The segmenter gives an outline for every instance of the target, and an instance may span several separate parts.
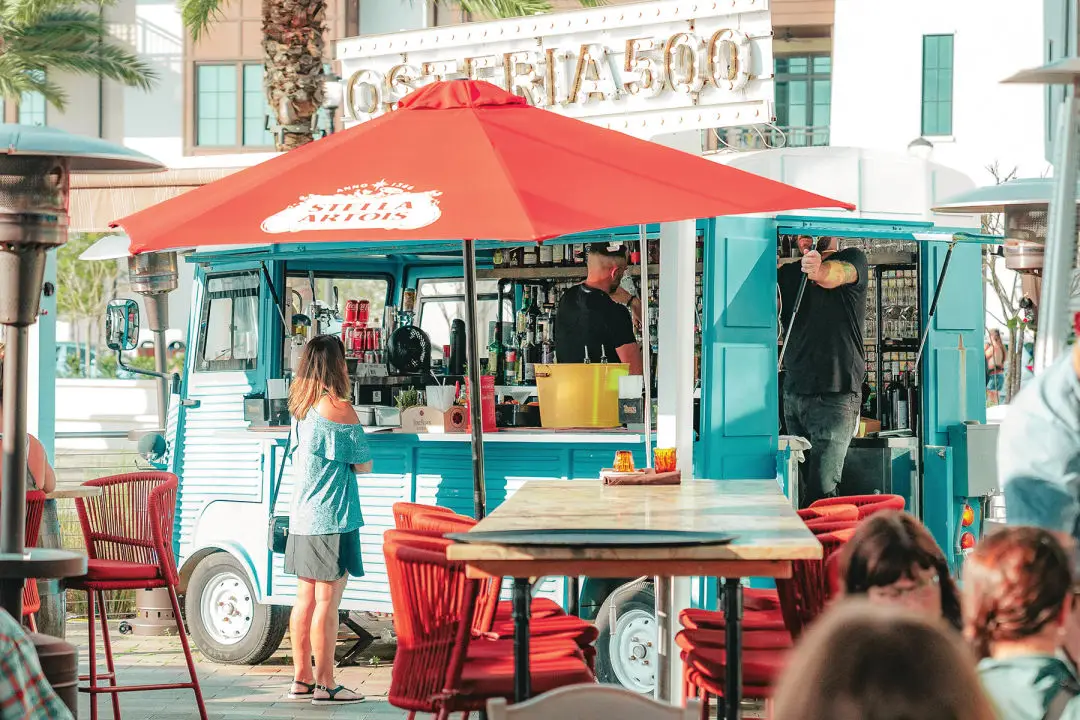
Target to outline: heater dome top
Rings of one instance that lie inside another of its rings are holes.
[[[160,162],[142,153],[102,139],[84,136],[49,127],[17,124],[0,124],[0,154],[12,156],[50,156],[71,158],[71,172],[82,173],[125,172],[149,172],[163,170],[165,166]]]
[[[937,213],[976,214],[1004,212],[1006,207],[1026,205],[1048,205],[1054,190],[1054,180],[1050,178],[1022,178],[1008,181],[999,185],[981,187],[950,198],[932,209]]]

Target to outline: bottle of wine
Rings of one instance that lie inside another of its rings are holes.
[[[892,384],[892,380],[890,375],[886,374],[879,385],[879,391],[878,395],[882,414],[881,418],[882,430],[889,430],[895,429],[895,409],[890,400],[890,396],[889,389]]]
[[[539,255],[538,265],[545,267],[549,267],[553,265],[553,249],[551,245],[543,242],[539,247],[538,251]]]

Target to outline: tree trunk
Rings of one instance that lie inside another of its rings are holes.
[[[278,151],[287,151],[311,142],[314,138],[312,121],[323,101],[323,74],[326,0],[263,0],[262,7],[264,41],[265,87],[271,110],[283,132],[275,138]]]
[[[1018,328],[1010,328],[1010,343],[1007,360],[1008,370],[1005,383],[1006,400],[1010,403],[1020,390],[1023,368],[1024,355],[1025,327],[1022,323],[1018,323]]]

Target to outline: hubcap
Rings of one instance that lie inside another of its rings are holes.
[[[204,627],[213,640],[224,645],[236,644],[245,638],[251,629],[255,603],[245,581],[234,572],[222,572],[213,576],[207,584],[201,600],[201,614]]]
[[[619,616],[609,642],[609,656],[613,670],[621,685],[636,692],[644,694],[653,692],[656,684],[657,630],[655,619],[652,614],[640,609],[633,609]]]

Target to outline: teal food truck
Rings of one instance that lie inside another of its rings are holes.
[[[453,375],[454,320],[461,317],[464,297],[459,243],[433,241],[404,244],[358,243],[248,247],[190,252],[185,259],[196,266],[186,366],[171,395],[166,432],[152,461],[179,476],[176,547],[189,630],[205,657],[224,663],[259,663],[276,650],[286,629],[296,581],[283,570],[283,558],[267,550],[267,526],[274,515],[287,515],[292,491],[285,457],[289,431],[284,399],[297,344],[319,332],[343,333],[352,349],[353,400],[371,441],[375,472],[359,477],[365,524],[362,531],[366,576],[349,580],[342,610],[392,612],[380,538],[393,525],[392,504],[401,501],[437,504],[465,514],[473,514],[473,476],[468,433],[440,413],[434,427],[416,419],[420,391],[434,407],[461,378]],[[878,283],[898,266],[911,271],[914,320],[903,343],[875,348],[875,382],[890,361],[883,352],[916,353],[923,329],[927,331],[917,376],[918,422],[880,438],[867,438],[856,490],[904,494],[910,509],[921,514],[955,564],[962,555],[965,533],[979,534],[982,489],[968,475],[969,456],[978,454],[965,428],[984,420],[982,346],[981,237],[963,229],[940,229],[931,222],[872,220],[835,215],[707,218],[696,222],[698,310],[693,342],[696,365],[694,476],[710,478],[773,478],[793,494],[792,449],[780,433],[777,367],[779,326],[776,298],[776,258],[796,235],[831,236],[867,249]],[[519,316],[545,327],[560,289],[585,277],[580,252],[589,242],[627,242],[637,261],[627,275],[637,280],[642,266],[662,283],[648,289],[654,301],[670,290],[660,269],[659,226],[647,226],[644,246],[637,227],[619,228],[522,247],[478,243],[478,299],[488,374],[496,376],[499,428],[485,435],[486,505],[490,512],[528,479],[594,480],[618,450],[631,450],[644,465],[646,432],[631,408],[623,428],[580,430],[547,428],[526,410],[537,393],[532,384],[518,384]],[[536,589],[595,620],[602,630],[599,646],[600,677],[646,693],[655,685],[652,580],[582,581],[574,598],[566,578],[545,578]],[[715,578],[694,579],[692,601],[705,607],[716,603]],[[678,349],[659,344],[651,331],[656,376]],[[876,315],[898,303],[875,296]],[[927,320],[937,290],[941,292],[935,316]],[[649,313],[651,329],[661,319]]]

